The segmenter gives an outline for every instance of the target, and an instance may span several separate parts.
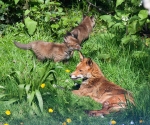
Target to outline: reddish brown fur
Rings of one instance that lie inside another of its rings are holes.
[[[78,45],[78,40],[75,38],[71,36],[66,36],[68,37],[64,38],[64,42],[62,43],[55,43],[49,42],[37,41],[31,42],[27,44],[22,44],[18,42],[14,42],[15,45],[20,48],[23,49],[27,50],[28,49],[32,50],[38,59],[42,61],[43,60],[47,59],[51,59],[55,61],[53,62],[58,62],[69,59],[71,55],[72,51],[76,50],[80,50],[81,48],[79,44]]]
[[[120,111],[120,109],[126,108],[127,102],[128,99],[133,105],[134,103],[133,98],[131,94],[131,93],[117,85],[107,80],[96,63],[89,58],[84,58],[80,52],[80,62],[77,66],[75,71],[71,74],[71,77],[72,79],[83,78],[83,81],[79,89],[80,90],[73,90],[72,92],[77,95],[80,96],[88,96],[90,97],[97,102],[102,104],[102,109],[100,110],[87,111],[90,116],[98,116],[108,114],[111,112],[115,112]],[[85,79],[87,80],[84,80]]]

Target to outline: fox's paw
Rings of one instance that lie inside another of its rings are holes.
[[[101,116],[103,118],[104,117],[103,114],[98,111],[93,111],[85,110],[85,113],[89,115],[88,116],[92,117],[97,116]]]

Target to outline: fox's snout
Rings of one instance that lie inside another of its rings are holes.
[[[85,77],[81,74],[77,74],[77,76],[75,73],[71,73],[70,76],[70,78],[74,80],[77,79],[83,79]]]
[[[70,75],[69,75],[71,79],[77,79],[77,77],[71,73]]]

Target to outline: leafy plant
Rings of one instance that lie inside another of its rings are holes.
[[[63,8],[61,4],[61,2],[46,0],[33,0],[27,1],[29,0],[24,1],[20,0],[14,0],[14,2],[10,3],[6,1],[2,1],[2,0],[0,2],[1,7],[2,5],[2,9],[0,12],[2,15],[0,18],[1,22],[4,23],[12,24],[16,23],[18,27],[18,30],[21,31],[26,30],[29,35],[33,35],[36,32],[37,28],[37,27],[41,27],[40,29],[45,31],[46,30],[50,32],[48,33],[55,37],[57,36],[59,37],[64,35],[69,29],[70,31],[70,27],[75,27],[80,20],[81,20],[80,15],[82,15],[80,11],[79,12],[69,13],[72,15],[65,15],[64,9]],[[2,26],[2,33],[3,33],[5,29],[3,25],[0,25],[0,29]],[[15,13],[14,11],[15,9]]]
[[[145,24],[149,24],[150,20],[148,18],[148,11],[143,9],[139,8],[139,6],[136,1],[133,0],[129,2],[130,1],[121,0],[117,0],[116,5],[115,12],[116,12],[114,16],[112,15],[103,15],[102,14],[101,19],[107,22],[108,23],[108,27],[111,28],[118,28],[116,27],[123,29],[124,31],[124,36],[125,38],[128,34],[129,38],[130,36],[140,32],[141,31]],[[120,9],[124,6],[126,6],[122,9],[124,10]],[[118,7],[121,6],[120,8]],[[136,8],[138,7],[139,9]]]
[[[102,15],[101,18],[103,20],[106,22],[107,22],[108,26],[110,32],[113,31],[112,33],[119,38],[116,39],[116,41],[120,44],[124,46],[131,44],[134,48],[139,49],[137,48],[142,48],[145,46],[144,42],[140,42],[139,37],[140,39],[139,35],[145,36],[148,37],[147,33],[150,34],[148,33],[150,26],[150,21],[148,17],[148,11],[141,7],[139,7],[141,1],[139,0],[138,1],[132,0],[131,1],[127,0],[128,1],[122,0],[117,0],[116,3],[115,11],[115,15]],[[148,54],[146,54],[147,49],[146,47],[141,51],[142,50],[137,50],[134,52],[133,53],[133,57],[141,57],[141,58],[146,56]],[[131,46],[130,48],[132,49]],[[118,37],[119,35],[120,37]],[[116,32],[117,31],[119,32]]]
[[[34,65],[29,72],[25,70],[26,71],[17,71],[13,69],[12,68],[12,73],[8,76],[12,79],[13,78],[16,82],[17,83],[18,95],[17,94],[18,99],[16,100],[8,99],[8,101],[6,102],[12,103],[19,100],[21,101],[23,100],[27,100],[28,103],[32,108],[36,114],[39,114],[38,106],[39,107],[41,112],[43,112],[43,103],[44,101],[42,97],[42,92],[45,93],[47,92],[41,90],[41,84],[43,84],[47,87],[46,91],[49,92],[51,91],[48,88],[49,85],[51,89],[52,88],[52,84],[57,82],[56,77],[55,67],[54,69],[49,62],[48,64],[41,68],[37,68],[37,67],[38,66]],[[2,96],[1,94],[1,98],[6,96],[8,98],[6,94],[3,94]]]

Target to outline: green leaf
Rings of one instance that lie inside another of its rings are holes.
[[[26,93],[27,95],[30,89],[30,86],[32,85],[29,84],[25,86]]]
[[[140,18],[141,19],[146,19],[148,16],[148,11],[146,10],[141,10],[138,15]]]
[[[123,29],[126,27],[122,24],[124,23],[117,23],[112,26],[114,27],[124,28]]]
[[[27,100],[29,103],[30,106],[32,102],[34,97],[35,93],[33,90],[32,93],[28,93],[27,96]]]
[[[122,4],[125,0],[117,0],[116,3],[116,7],[117,7]]]
[[[59,25],[57,24],[53,24],[52,23],[51,28],[56,29],[60,28],[59,27]]]
[[[59,11],[60,13],[64,10],[63,9],[59,7],[58,9],[58,13]]]
[[[5,87],[0,85],[0,89],[5,89]]]
[[[51,21],[50,20],[50,15],[46,15],[45,18],[45,22]]]
[[[137,1],[138,0],[131,0],[131,3],[135,4]]]
[[[15,2],[16,5],[19,1],[20,0],[14,0]]]
[[[24,16],[25,14],[25,16],[29,14],[30,12],[31,11],[27,9],[25,12]]]
[[[99,17],[101,18],[101,19],[107,22],[111,22],[112,20],[112,16],[110,15],[104,15]]]
[[[40,114],[39,110],[36,104],[34,103],[32,103],[32,108],[35,113],[39,116]]]
[[[141,58],[150,56],[147,54],[149,53],[147,53],[143,51],[134,51],[132,55],[132,57],[137,58]]]
[[[39,90],[36,90],[35,92],[37,99],[39,103],[39,106],[42,113],[43,111],[43,101],[42,96]]]
[[[8,101],[1,101],[5,103],[5,105],[9,105],[19,100],[15,98],[13,98]]]
[[[50,2],[50,0],[45,0],[45,4],[49,4]]]
[[[44,3],[44,0],[38,0],[39,3]]]
[[[0,98],[1,98],[5,96],[9,94],[0,94]]]
[[[129,43],[131,39],[130,40],[130,36],[124,36],[121,40],[121,44],[125,44]]]
[[[132,16],[129,20],[129,23],[131,23],[136,20],[137,20],[141,19],[136,15]]]
[[[126,35],[128,36],[124,36],[121,40],[121,43],[124,44],[126,44],[130,42],[134,42],[139,40],[140,39],[136,36],[138,35]]]
[[[18,87],[18,91],[20,100],[21,100],[24,93],[24,88],[25,84],[19,84]]]
[[[31,19],[29,18],[31,17],[27,17],[25,20],[25,24],[28,30],[28,33],[31,35],[35,32],[37,24],[37,22]]]
[[[140,25],[138,21],[139,20],[136,20],[134,21],[130,24],[128,26],[128,30],[129,34],[134,34],[140,30]]]
[[[110,57],[110,55],[108,54],[100,54],[99,57],[101,59],[109,59]]]
[[[146,19],[141,19],[143,20],[139,20],[139,24],[141,27],[141,29],[143,25],[144,25],[146,21]]]
[[[58,2],[49,2],[50,5],[58,5],[56,6],[62,5]]]

